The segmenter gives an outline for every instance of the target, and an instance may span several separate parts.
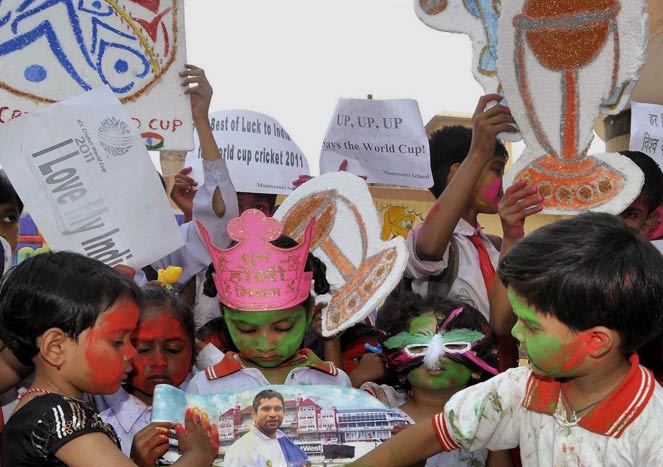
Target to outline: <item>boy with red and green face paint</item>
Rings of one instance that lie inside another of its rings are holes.
[[[519,446],[524,466],[576,465],[625,466],[659,466],[663,456],[663,439],[660,435],[660,421],[663,416],[663,391],[646,368],[640,366],[636,349],[658,333],[663,325],[663,257],[652,245],[617,217],[607,214],[588,213],[540,228],[517,243],[500,263],[499,272],[518,320],[512,331],[530,358],[531,366],[514,369],[458,393],[449,400],[442,413],[403,432],[358,461],[356,465],[398,466],[411,464],[442,450],[489,448],[504,449]]]
[[[201,235],[209,249],[215,270],[213,278],[230,336],[238,352],[228,352],[220,362],[193,377],[186,391],[201,394],[246,389],[273,384],[321,384],[351,386],[348,376],[329,362],[324,362],[308,349],[301,349],[305,331],[311,323],[313,302],[310,292],[313,279],[316,293],[327,293],[329,287],[321,269],[316,269],[317,262],[311,259],[309,248],[314,229],[315,219],[310,222],[301,245],[281,234],[282,226],[276,219],[266,217],[260,210],[250,209],[229,223],[228,232],[238,244],[224,251],[213,245],[203,226],[199,225]]]

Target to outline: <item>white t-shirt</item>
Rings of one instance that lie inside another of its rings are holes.
[[[203,165],[205,181],[203,185],[199,187],[193,201],[193,219],[201,221],[218,247],[225,248],[230,244],[231,240],[227,232],[228,222],[239,215],[237,196],[224,159],[211,161],[203,160]],[[206,269],[211,262],[211,258],[194,222],[189,222],[180,225],[180,231],[185,241],[185,245],[150,265],[156,270],[164,269],[170,266],[179,266],[183,268],[182,275],[175,286],[178,290],[189,282],[193,276]],[[213,194],[218,186],[225,204],[225,212],[223,217],[219,217],[214,213],[212,203]]]
[[[441,452],[427,459],[425,467],[477,467],[486,465],[489,450],[481,449],[470,453],[462,449],[457,449],[450,452]],[[414,424],[415,422],[409,415],[400,408],[409,398],[406,393],[399,392],[389,385],[378,385],[372,382],[363,383],[360,388],[370,394],[388,407],[393,408],[399,412],[409,423]]]
[[[492,264],[496,268],[499,261],[499,252],[482,230],[481,226],[473,227],[464,219],[460,219],[453,232],[453,238],[458,248],[458,272],[449,292],[449,296],[456,296],[460,299],[469,300],[488,320],[490,307],[488,294],[481,270],[478,251],[469,238],[478,232],[488,252]],[[405,275],[412,279],[412,287],[413,291],[423,296],[428,294],[428,277],[440,274],[447,268],[449,260],[449,244],[447,247],[442,258],[438,261],[426,261],[419,258],[416,253],[416,242],[423,223],[410,231],[407,240],[407,246],[409,254]]]
[[[512,369],[487,381],[468,388],[454,395],[446,405],[443,412],[433,417],[433,424],[443,449],[449,451],[462,447],[470,452],[477,449],[502,450],[520,446],[523,467],[574,467],[578,466],[615,467],[660,467],[663,463],[663,437],[660,432],[663,418],[663,388],[657,384],[650,371],[639,365],[638,356],[634,355],[630,358],[631,368],[627,376],[618,387],[589,412],[577,421],[568,421],[561,399],[560,382],[535,375],[529,366]]]

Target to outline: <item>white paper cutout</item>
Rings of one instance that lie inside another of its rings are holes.
[[[643,174],[632,161],[615,154],[586,155],[593,138],[593,125],[600,112],[617,114],[626,105],[644,62],[648,36],[646,2],[642,0],[513,0],[502,4],[498,36],[498,73],[512,113],[528,147],[504,178],[506,186],[522,178],[536,184],[544,200],[544,214],[573,214],[589,210],[616,213],[623,211],[639,194],[643,183]]]
[[[336,172],[319,176],[305,183],[292,193],[273,216],[283,223],[283,233],[298,240],[311,216],[317,216],[316,231],[310,251],[327,265],[327,278],[332,287],[331,297],[319,299],[330,303],[322,312],[323,335],[332,336],[362,321],[374,311],[398,284],[405,269],[408,255],[404,239],[400,237],[385,242],[381,240],[381,224],[367,185],[360,177],[344,172]]]
[[[33,111],[39,105],[60,101],[107,84],[122,103],[126,105],[148,149],[191,149],[193,130],[189,98],[183,92],[178,73],[183,70],[186,59],[183,0],[150,0],[128,1],[92,0],[41,2],[7,0],[0,2],[0,108],[0,124]]]

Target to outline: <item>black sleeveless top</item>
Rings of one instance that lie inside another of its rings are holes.
[[[82,435],[95,432],[105,433],[120,448],[120,442],[112,426],[102,421],[94,407],[83,401],[56,394],[46,394],[41,396],[35,397],[13,414],[4,427],[2,434],[2,462],[4,466],[21,467],[67,467],[67,465],[55,457],[55,452],[68,442]]]

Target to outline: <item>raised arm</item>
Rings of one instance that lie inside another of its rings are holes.
[[[471,146],[466,159],[460,164],[455,164],[451,167],[448,184],[429,212],[420,231],[415,245],[417,255],[421,260],[436,261],[442,258],[450,240],[456,224],[473,201],[475,186],[485,166],[492,161],[495,151],[497,133],[513,130],[509,124],[514,122],[508,108],[501,105],[497,105],[485,111],[488,102],[499,101],[503,98],[496,94],[490,94],[480,98],[473,116],[473,132]]]
[[[544,199],[537,194],[537,188],[528,185],[523,181],[519,181],[507,189],[500,203],[499,212],[503,233],[503,239],[500,254],[500,259],[504,257],[512,246],[525,235],[524,226],[525,219],[529,216],[540,212],[543,208],[542,203]],[[510,336],[512,327],[516,324],[516,317],[508,300],[505,287],[497,274],[493,283],[490,299],[490,324],[493,331],[498,337]]]

